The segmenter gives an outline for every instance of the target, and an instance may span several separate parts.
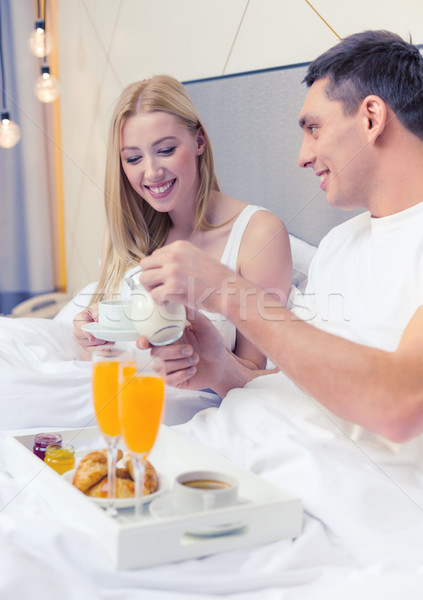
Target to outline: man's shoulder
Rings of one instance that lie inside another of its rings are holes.
[[[329,264],[335,264],[340,256],[345,256],[345,251],[350,255],[352,247],[355,245],[355,240],[359,239],[369,227],[370,217],[370,213],[366,211],[355,216],[334,227],[324,236],[320,242],[316,253],[313,259],[309,274],[310,277],[320,269],[327,270]]]
[[[368,228],[370,221],[370,212],[365,211],[333,227],[322,239],[319,246],[323,246],[334,242],[337,240],[345,240],[348,236],[355,235],[359,232]]]

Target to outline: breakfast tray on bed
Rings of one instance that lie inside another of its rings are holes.
[[[223,508],[185,515],[166,514],[151,516],[148,503],[144,505],[144,518],[139,521],[134,520],[132,508],[120,509],[116,519],[109,517],[103,508],[77,489],[63,476],[59,475],[32,453],[34,435],[7,436],[5,446],[5,462],[7,470],[27,488],[42,496],[60,518],[68,524],[90,534],[106,552],[115,568],[128,569],[204,556],[285,538],[296,538],[302,531],[303,510],[300,500],[252,473],[242,469],[218,454],[165,426],[161,426],[160,432],[149,459],[160,475],[160,485],[167,486],[160,498],[170,493],[174,478],[180,473],[193,470],[218,470],[234,476],[238,480],[240,502]],[[77,460],[90,451],[106,447],[97,427],[60,431],[64,445],[69,443],[74,446]]]

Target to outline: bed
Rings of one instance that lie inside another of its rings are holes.
[[[421,436],[405,444],[395,444],[338,419],[305,395],[281,373],[258,378],[242,389],[232,390],[217,408],[212,394],[203,393],[204,409],[196,413],[198,393],[167,389],[170,411],[164,420],[179,434],[201,444],[301,499],[304,510],[303,532],[295,539],[280,539],[251,548],[243,548],[206,557],[130,571],[115,571],[108,563],[100,547],[90,537],[55,516],[44,499],[35,493],[27,477],[11,478],[3,464],[0,469],[0,597],[5,598],[58,598],[64,600],[209,599],[221,596],[236,600],[376,599],[421,599],[423,586],[423,450]],[[331,227],[349,216],[329,209],[316,191],[316,182],[297,169],[292,150],[301,141],[296,117],[305,91],[300,85],[305,65],[186,83],[207,125],[216,151],[218,176],[224,191],[255,203],[263,203],[283,218],[290,232],[295,266],[291,300],[304,290],[307,271],[319,240]],[[0,409],[2,428],[1,451],[3,457],[5,436],[25,431],[87,427],[94,424],[90,393],[90,364],[79,361],[77,348],[72,336],[71,316],[87,299],[93,288],[90,284],[52,320],[0,318]],[[250,180],[253,172],[261,174],[259,180]],[[262,148],[279,148],[264,155]],[[245,171],[245,178],[232,176]]]

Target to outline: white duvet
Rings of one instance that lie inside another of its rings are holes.
[[[71,322],[52,320],[28,318],[15,319],[0,317],[0,424],[2,430],[18,429],[34,427],[82,427],[95,425],[91,399],[91,366],[89,362],[79,360],[79,347],[74,340]],[[168,425],[187,421],[200,408],[215,406],[220,401],[215,394],[204,392],[181,392],[173,388],[168,388],[165,420]],[[145,351],[145,362],[149,363],[149,352]]]
[[[301,392],[280,373],[256,379],[245,388],[231,391],[218,408],[205,409],[177,429],[183,434],[203,443],[300,498],[306,512],[303,534],[296,540],[282,540],[259,547],[130,572],[113,572],[96,544],[80,532],[64,525],[52,515],[47,505],[20,482],[0,469],[0,599],[118,600],[207,599],[222,595],[232,600],[393,599],[421,600],[423,594],[423,450],[421,437],[402,445],[391,444],[374,435],[334,418]],[[0,410],[2,430],[48,427],[82,427],[93,423],[90,393],[90,365],[76,359],[77,351],[70,325],[57,321],[1,318],[0,323]],[[169,390],[170,403],[177,407],[195,405],[196,394]]]

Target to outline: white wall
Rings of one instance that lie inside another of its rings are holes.
[[[320,19],[305,0],[57,0],[58,14],[59,60],[61,88],[61,112],[68,290],[73,293],[89,282],[97,280],[101,239],[104,226],[103,187],[106,134],[113,105],[125,85],[161,72],[170,74],[181,80],[193,79],[309,61],[337,42],[337,37]],[[312,4],[340,37],[366,29],[388,29],[406,37],[411,34],[415,43],[423,43],[423,0],[412,0],[311,0]]]

